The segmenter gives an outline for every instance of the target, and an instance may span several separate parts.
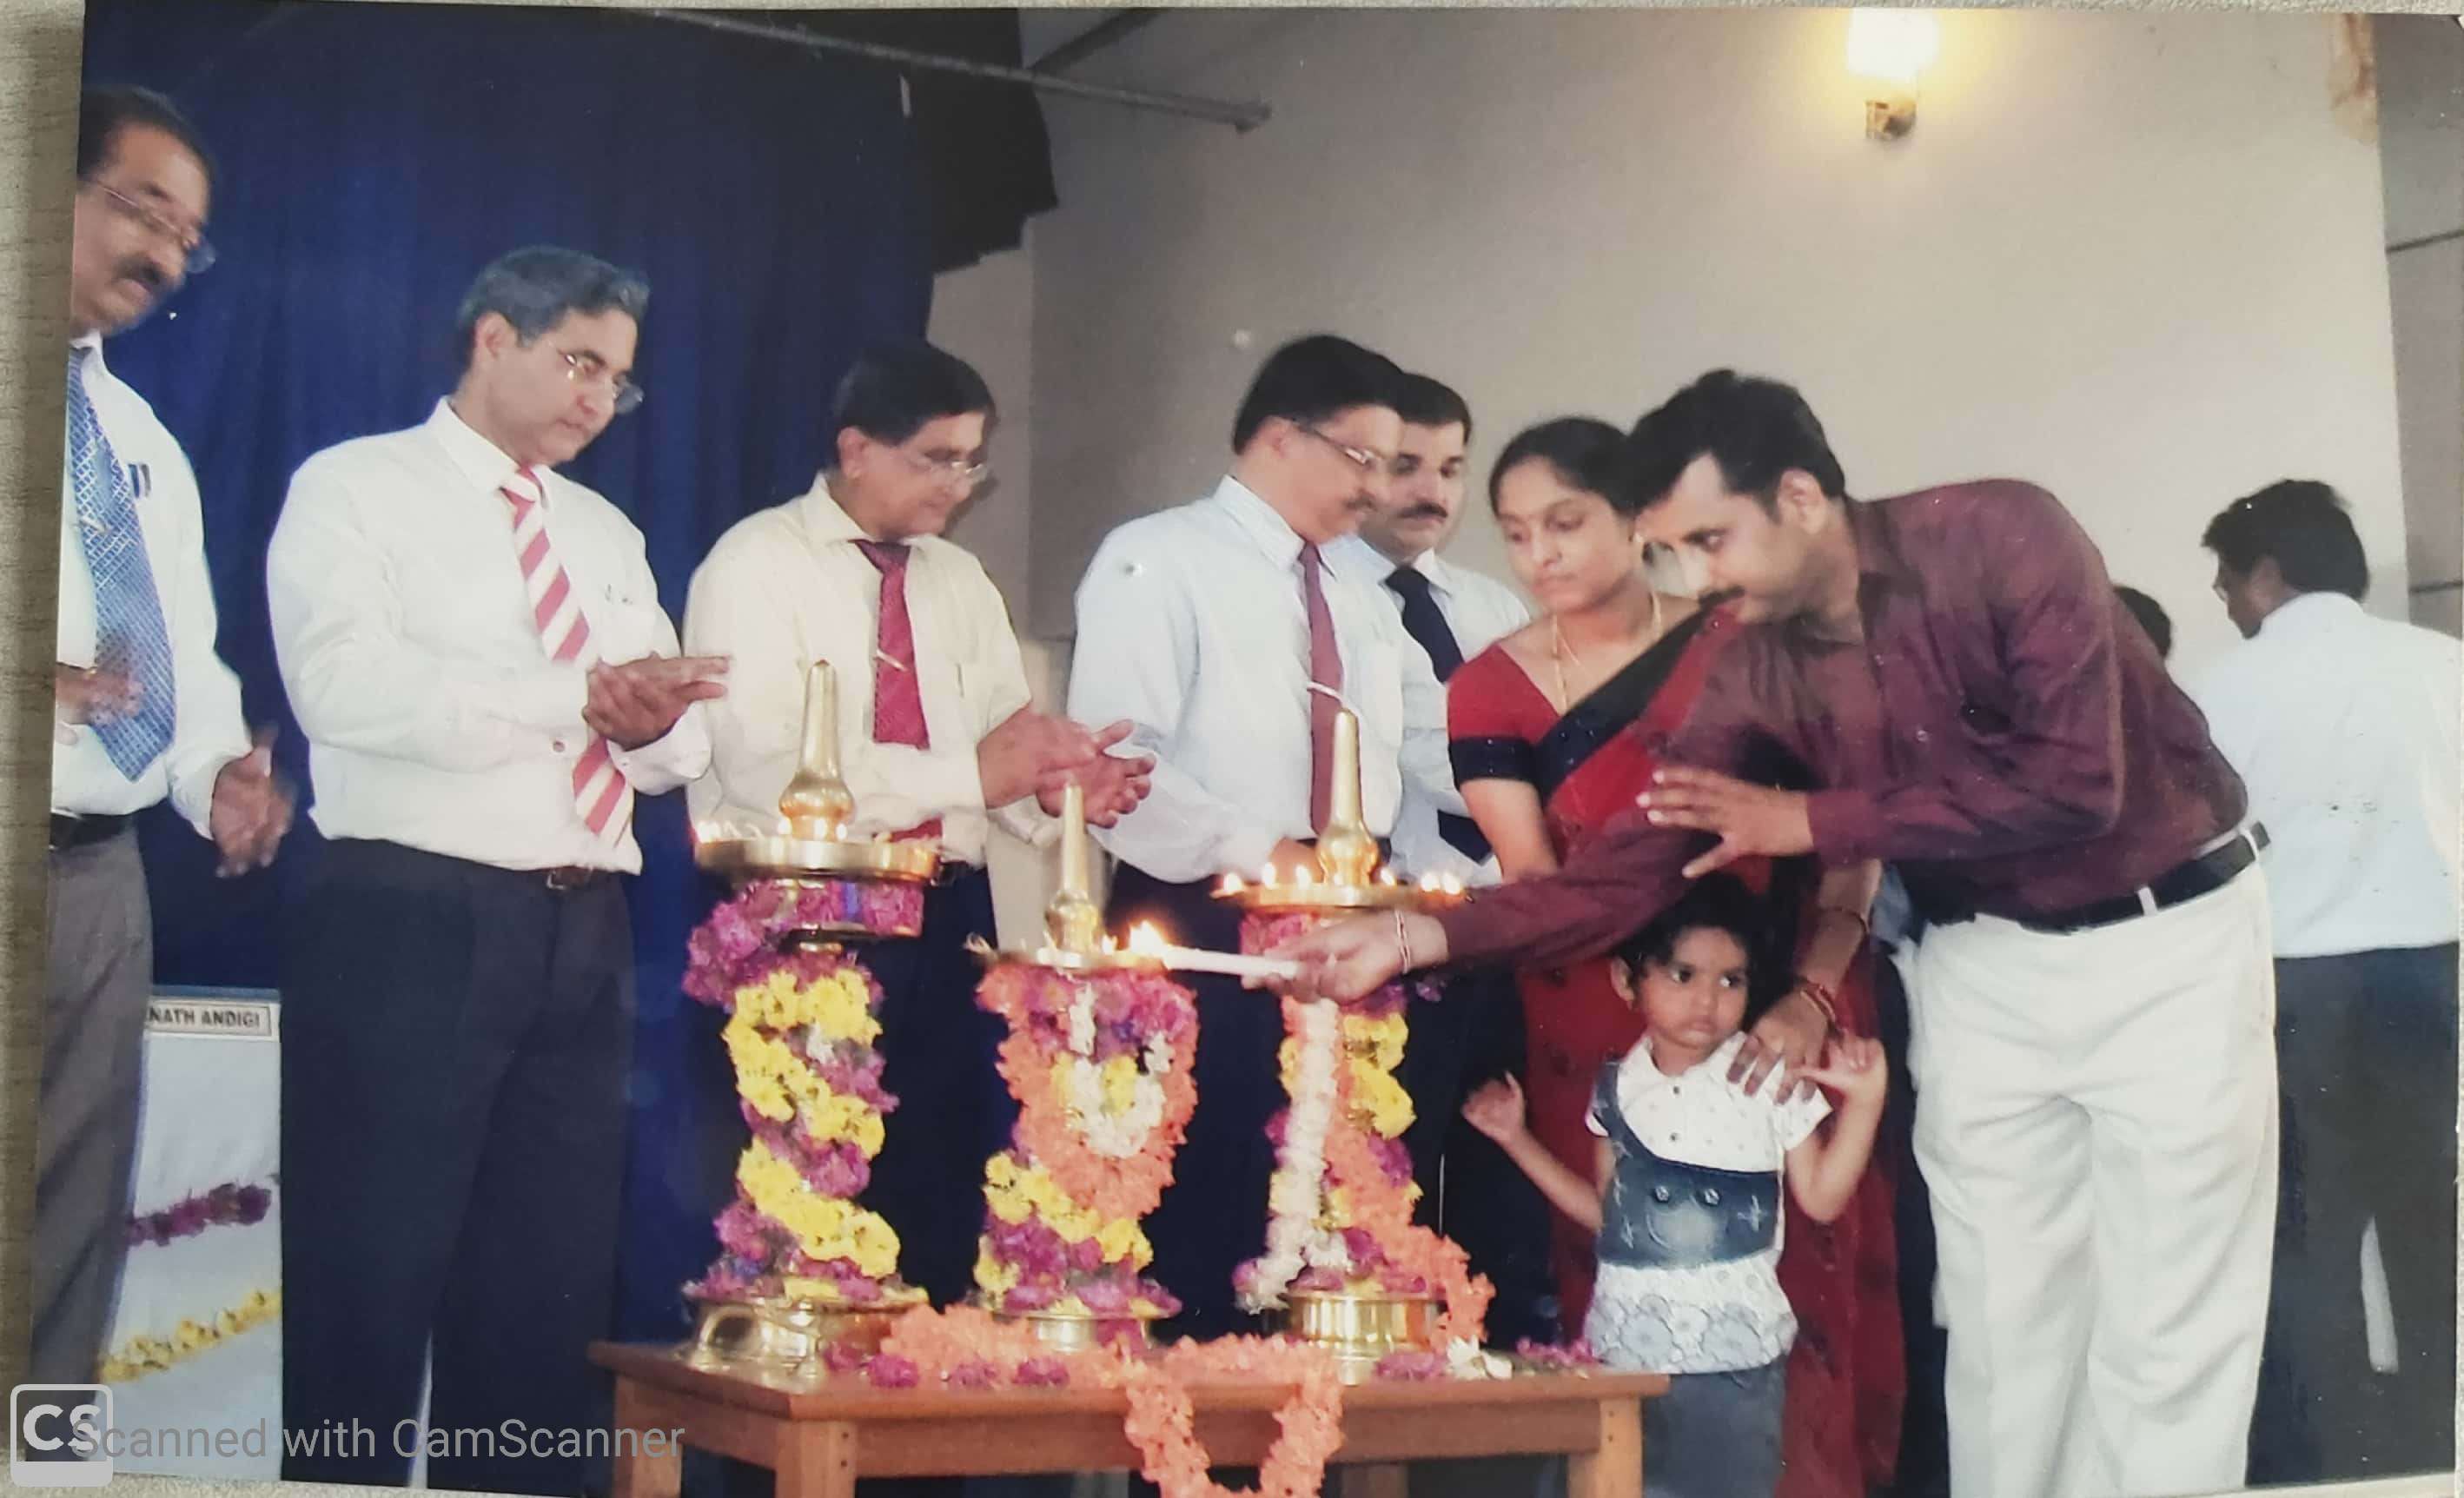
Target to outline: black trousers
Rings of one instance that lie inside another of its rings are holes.
[[[994,937],[995,922],[989,877],[974,869],[928,892],[923,936],[870,944],[856,953],[882,986],[880,1050],[885,1087],[899,1102],[885,1122],[885,1141],[861,1201],[887,1219],[900,1239],[900,1273],[943,1306],[969,1296],[984,1212],[982,1186],[985,1160],[1006,1148],[1018,1110],[996,1068],[1004,1024],[976,1003],[983,971],[965,948],[968,936]]]
[[[558,892],[544,879],[375,841],[330,845],[293,921],[286,955],[281,1127],[286,1479],[399,1486],[408,1477],[424,1362],[432,1368],[427,1479],[433,1487],[556,1494],[579,1491],[584,1462],[559,1443],[605,1421],[604,1383],[585,1363],[585,1345],[609,1326],[634,997],[630,921],[619,879]]]
[[[1525,1035],[1520,992],[1509,968],[1469,969],[1444,978],[1441,1000],[1413,1002],[1406,1012],[1409,1040],[1397,1075],[1413,1101],[1415,1119],[1404,1137],[1422,1194],[1415,1218],[1463,1247],[1473,1272],[1487,1277],[1496,1292],[1485,1322],[1488,1342],[1508,1348],[1524,1338],[1546,1343],[1556,1339],[1555,1288],[1550,1263],[1549,1208],[1537,1189],[1503,1151],[1461,1116],[1463,1102],[1479,1086],[1524,1070]]]
[[[2283,1157],[2274,1276],[2252,1444],[2252,1483],[2316,1482],[2453,1469],[2456,1297],[2453,1205],[2456,1177],[2457,947],[2451,945],[2277,961],[2277,1028]],[[2375,1219],[2401,1359],[2397,1373],[2379,1375],[2368,1361],[2360,1280],[2360,1246],[2365,1223]]]

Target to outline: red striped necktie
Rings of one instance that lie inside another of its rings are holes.
[[[509,505],[514,543],[535,626],[550,660],[587,669],[599,662],[589,626],[568,574],[556,557],[545,523],[543,480],[532,468],[524,466],[499,491]],[[595,837],[611,842],[621,837],[629,826],[633,796],[632,788],[612,759],[613,746],[604,736],[592,731],[571,773],[575,807]]]
[[[930,749],[931,739],[917,677],[913,624],[905,587],[912,548],[903,543],[861,540],[855,543],[881,575],[874,665],[872,739],[878,743]],[[938,838],[943,827],[936,816],[898,835],[903,838]]]

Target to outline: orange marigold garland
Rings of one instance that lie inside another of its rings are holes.
[[[1341,1443],[1342,1380],[1332,1356],[1316,1347],[1282,1338],[1229,1337],[1207,1343],[1183,1342],[1152,1358],[1109,1350],[1055,1355],[1027,1332],[969,1306],[937,1311],[920,1307],[900,1316],[865,1371],[876,1386],[908,1387],[930,1383],[979,1389],[1077,1382],[1122,1389],[1128,1405],[1124,1431],[1142,1456],[1141,1472],[1169,1498],[1228,1498],[1251,1490],[1266,1498],[1317,1498],[1327,1465]],[[1290,1384],[1294,1392],[1275,1415],[1280,1434],[1262,1465],[1257,1489],[1228,1489],[1207,1476],[1212,1462],[1196,1436],[1191,1383],[1234,1380]]]

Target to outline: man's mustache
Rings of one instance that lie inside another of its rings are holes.
[[[1406,520],[1425,518],[1442,519],[1447,518],[1450,512],[1444,507],[1436,503],[1423,502],[1413,506],[1403,512],[1399,518]]]
[[[150,291],[161,291],[168,280],[157,262],[147,259],[139,259],[122,263],[118,269],[119,276],[143,285]]]

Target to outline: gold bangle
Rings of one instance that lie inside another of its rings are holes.
[[[1865,914],[1844,907],[1831,906],[1820,906],[1821,914],[1841,916],[1856,923],[1864,936],[1870,937],[1872,931],[1870,920]]]
[[[1827,986],[1812,979],[1799,977],[1793,986],[1792,992],[1805,996],[1824,1017],[1829,1027],[1837,1031],[1839,1027],[1835,995]]]
[[[1392,913],[1400,963],[1397,974],[1408,973],[1414,970],[1413,955],[1406,923],[1406,914],[1399,908],[1394,908]]]

